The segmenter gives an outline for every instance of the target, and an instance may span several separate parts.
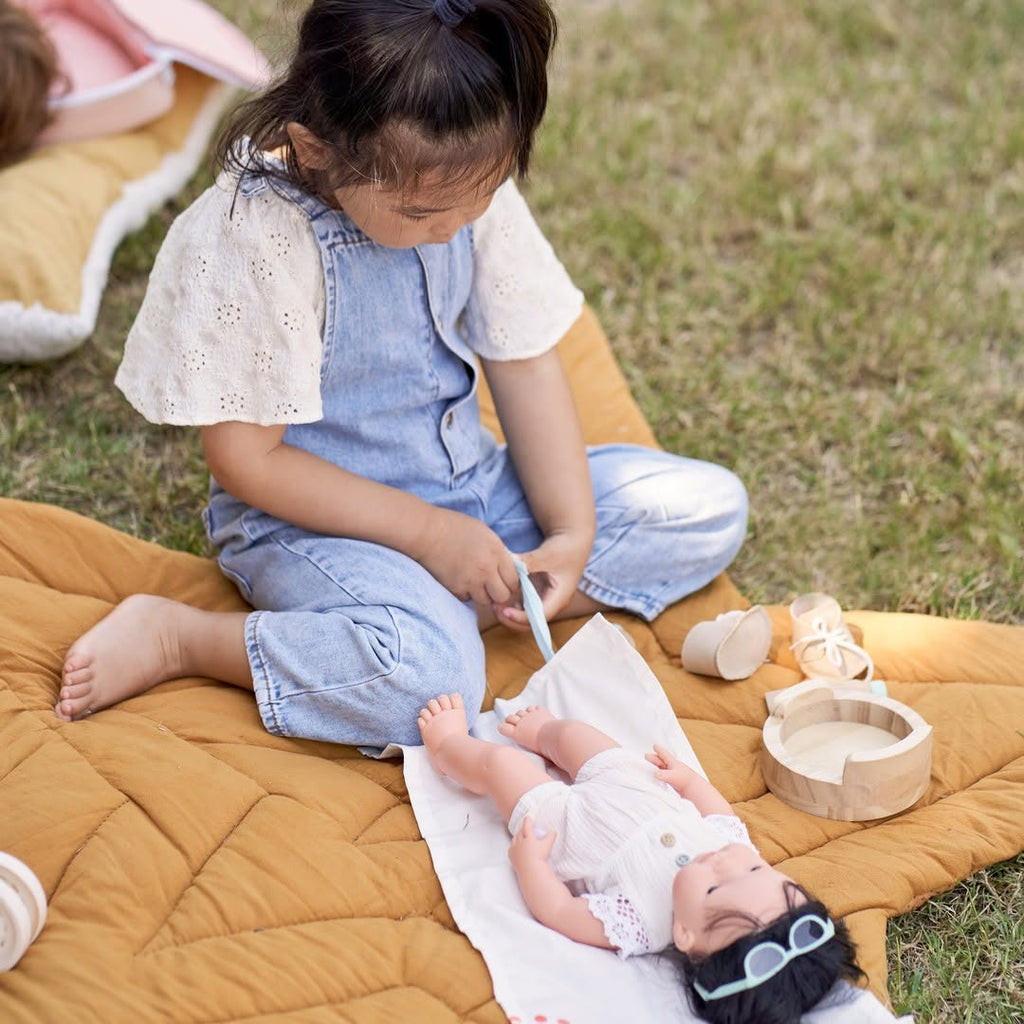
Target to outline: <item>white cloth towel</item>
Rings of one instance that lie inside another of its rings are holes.
[[[620,959],[615,953],[576,943],[536,922],[524,904],[507,854],[510,838],[505,824],[488,798],[474,795],[434,771],[423,747],[405,747],[404,772],[414,812],[455,922],[483,956],[491,975],[496,999],[513,1024],[545,1019],[552,1024],[618,1024],[627,1020],[696,1022],[671,966],[657,955]],[[543,704],[558,716],[581,719],[608,733],[624,746],[643,753],[660,743],[697,770],[702,770],[654,674],[617,628],[597,614],[532,678],[517,699],[495,701],[495,710],[481,715],[472,733],[482,739],[509,744],[496,727],[511,712],[532,704]],[[871,1024],[896,1020],[871,994],[844,984],[804,1018],[806,1024]],[[553,778],[565,777],[549,766]]]

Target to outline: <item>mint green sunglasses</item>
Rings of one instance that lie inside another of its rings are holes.
[[[713,1001],[754,988],[778,974],[790,961],[823,945],[835,935],[835,928],[831,919],[824,920],[816,914],[808,914],[796,919],[789,931],[788,949],[772,941],[761,942],[751,948],[744,957],[744,978],[723,984],[710,991],[695,981],[694,988],[704,1001]]]

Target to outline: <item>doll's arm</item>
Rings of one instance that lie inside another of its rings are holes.
[[[646,759],[658,769],[656,777],[669,784],[679,795],[692,802],[703,817],[711,814],[734,815],[735,813],[728,801],[700,774],[679,760],[667,749],[656,744],[652,752],[646,755]]]
[[[509,853],[523,897],[534,917],[542,924],[575,941],[605,949],[615,948],[606,937],[603,924],[591,913],[586,898],[575,896],[557,876],[549,864],[548,859],[556,834],[553,830],[540,838],[536,836],[532,819],[527,815],[520,831],[513,837]]]

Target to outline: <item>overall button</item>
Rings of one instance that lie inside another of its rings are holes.
[[[689,864],[691,860],[690,856],[684,853],[680,853],[675,858],[675,864],[679,867],[683,867]]]
[[[445,425],[447,429],[451,429],[454,424],[454,412],[449,412],[445,419]]]
[[[676,838],[674,834],[667,832],[660,837],[660,841],[662,845],[668,848],[673,847],[676,842]]]

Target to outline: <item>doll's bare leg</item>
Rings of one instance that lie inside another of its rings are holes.
[[[522,752],[512,747],[481,740],[469,735],[462,698],[458,693],[434,698],[419,712],[418,725],[431,762],[438,772],[451,778],[472,793],[490,796],[506,822],[522,795],[537,786],[552,781],[542,767]]]
[[[148,595],[132,595],[72,644],[65,658],[59,699],[54,709],[57,716],[66,721],[78,719],[140,693],[161,682],[186,676],[205,676],[251,690],[253,685],[244,639],[245,613],[206,611],[165,598]]]
[[[596,728],[576,720],[557,718],[545,708],[534,705],[512,714],[498,727],[501,733],[515,740],[518,745],[539,754],[562,769],[574,780],[581,766],[600,752],[620,746],[617,742]]]

